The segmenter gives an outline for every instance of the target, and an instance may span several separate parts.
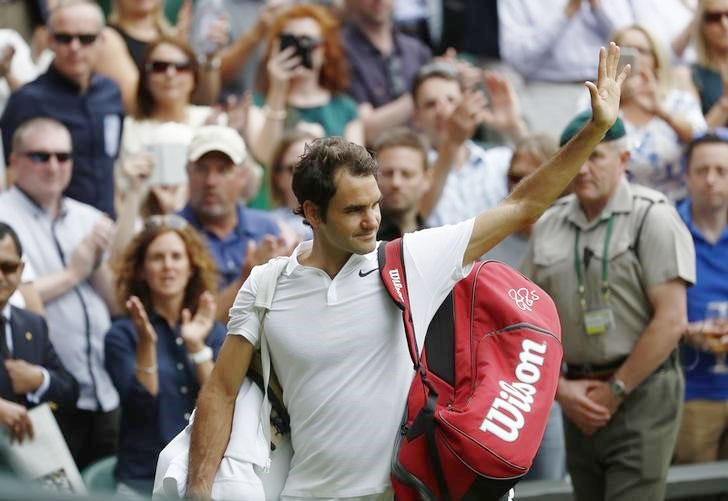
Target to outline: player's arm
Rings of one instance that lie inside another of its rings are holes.
[[[228,443],[232,426],[232,420],[235,401],[238,391],[247,371],[254,352],[254,346],[241,335],[228,335],[222,347],[212,373],[200,392],[197,403],[197,408],[192,431],[189,457],[188,498],[209,500],[214,478]]]
[[[563,191],[578,172],[593,150],[616,120],[619,110],[619,104],[622,84],[629,72],[629,66],[617,76],[617,65],[619,57],[619,49],[613,42],[607,50],[600,48],[597,84],[585,82],[591,96],[592,110],[592,120],[558,151],[556,155],[520,183],[508,197],[496,207],[482,213],[476,217],[471,238],[462,261],[467,264],[481,256],[508,235],[535,221],[553,202]]]

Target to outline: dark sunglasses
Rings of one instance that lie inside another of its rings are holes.
[[[92,45],[96,40],[99,34],[81,34],[59,33],[53,33],[53,37],[56,42],[62,44],[68,44],[72,43],[73,39],[78,39],[81,44],[85,46]]]
[[[713,12],[705,12],[703,18],[705,23],[717,23],[721,22],[723,17],[728,17],[728,11],[715,11]]]
[[[153,215],[148,217],[144,222],[144,226],[146,230],[164,227],[168,227],[177,230],[183,230],[189,227],[187,220],[182,217],[175,214],[168,214],[164,215]]]
[[[11,274],[16,272],[19,268],[22,262],[18,261],[14,262],[8,261],[2,261],[0,264],[0,271],[4,274]]]
[[[292,164],[294,165],[278,165],[273,168],[274,173],[279,174],[284,173],[293,174],[294,170],[295,170],[296,164]]]
[[[146,64],[146,71],[153,73],[166,73],[170,67],[174,67],[177,73],[182,72],[191,71],[193,65],[189,62],[181,62],[159,61],[151,61]]]
[[[62,163],[70,161],[72,158],[72,152],[54,152],[32,151],[28,151],[23,153],[21,154],[29,158],[32,162],[37,164],[46,163],[52,158],[50,157],[55,157],[57,161]]]

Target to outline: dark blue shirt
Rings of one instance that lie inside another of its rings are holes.
[[[52,65],[46,72],[11,95],[0,121],[5,157],[9,158],[13,133],[22,123],[31,118],[45,116],[57,119],[69,128],[72,138],[74,163],[71,181],[65,192],[66,196],[91,205],[114,217],[114,187],[113,166],[118,153],[123,121],[123,110],[119,86],[109,78],[99,75],[93,75],[89,88],[83,94],[78,85],[61,74]]]
[[[678,211],[693,237],[696,255],[696,284],[687,289],[687,310],[689,323],[704,320],[708,303],[712,301],[728,301],[728,227],[724,230],[718,241],[714,244],[710,243],[693,223],[692,219],[690,198],[678,205]],[[717,361],[712,353],[696,349],[682,342],[681,347],[681,356],[686,378],[685,399],[728,400],[728,375],[712,373],[710,369]]]
[[[220,279],[220,287],[224,288],[240,278],[242,269],[244,265],[248,242],[252,240],[257,243],[266,235],[278,235],[280,230],[274,218],[267,212],[255,209],[247,208],[238,203],[237,207],[238,223],[235,229],[222,240],[214,234],[205,230],[202,224],[190,206],[186,206],[180,213],[188,222],[205,236],[208,243],[208,248],[213,256],[219,271]]]
[[[117,479],[141,491],[151,494],[158,454],[187,424],[194,407],[199,388],[195,365],[189,359],[178,328],[172,329],[164,318],[149,310],[150,320],[157,334],[157,359],[159,383],[159,393],[153,397],[135,376],[138,335],[130,317],[121,317],[113,323],[105,338],[105,365],[120,396],[122,412],[120,428],[118,459],[115,474]],[[216,322],[204,343],[211,347],[216,358],[225,337],[225,328]]]
[[[394,38],[394,48],[390,55],[384,56],[354,24],[347,24],[342,29],[342,39],[347,57],[350,64],[351,82],[348,92],[358,103],[366,102],[377,108],[392,101],[411,90],[414,78],[420,67],[431,61],[431,52],[423,43],[416,39],[395,30],[393,34]]]

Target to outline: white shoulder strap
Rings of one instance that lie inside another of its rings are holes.
[[[267,444],[271,442],[270,420],[271,406],[268,400],[267,395],[268,387],[270,379],[270,369],[271,365],[268,344],[265,334],[264,323],[267,312],[270,310],[278,279],[280,275],[286,267],[289,261],[289,257],[278,257],[271,260],[266,267],[260,277],[256,294],[255,303],[255,308],[259,310],[260,320],[260,329],[259,336],[260,340],[261,360],[263,384],[263,398],[260,413],[260,421]],[[269,467],[270,459],[267,459],[266,469]]]

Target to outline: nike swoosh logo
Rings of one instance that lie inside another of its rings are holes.
[[[361,277],[365,277],[370,274],[378,270],[378,268],[375,268],[371,270],[366,272],[362,272],[362,270],[359,270],[359,276]]]

